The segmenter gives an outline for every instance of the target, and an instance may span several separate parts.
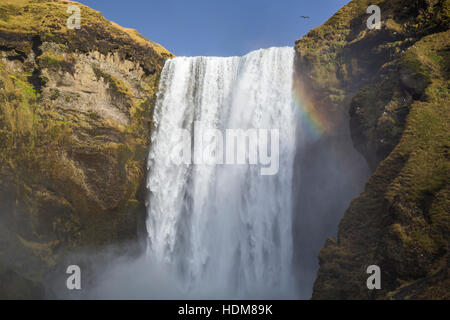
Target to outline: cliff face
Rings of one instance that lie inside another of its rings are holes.
[[[17,1],[1,0],[0,5],[0,298],[21,298],[42,297],[45,287],[42,282],[66,255],[81,248],[99,248],[107,245],[135,240],[139,233],[138,226],[145,228],[144,188],[152,109],[161,71],[165,60],[173,56],[162,47],[145,39],[133,30],[123,28],[104,19],[101,14],[81,4],[65,1]],[[81,8],[81,29],[68,30],[66,9],[74,3]]]
[[[319,256],[320,267],[313,291],[313,299],[395,299],[418,298],[449,299],[450,285],[448,265],[448,249],[450,225],[450,164],[449,145],[450,141],[449,70],[450,31],[449,30],[450,0],[401,0],[379,1],[354,0],[344,7],[324,24],[296,42],[297,58],[301,86],[305,94],[315,101],[315,108],[327,115],[337,131],[344,125],[350,126],[354,147],[364,155],[373,172],[362,194],[353,200],[340,223],[337,239],[328,239]],[[366,28],[367,9],[372,3],[381,7],[382,26],[380,30]],[[381,290],[368,290],[366,284],[369,275],[365,272],[369,265],[378,265],[381,269]],[[346,120],[347,112],[350,118],[349,124]]]

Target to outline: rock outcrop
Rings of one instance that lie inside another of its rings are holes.
[[[172,54],[159,45],[145,39],[134,30],[126,29],[108,21],[99,13],[83,5],[69,1],[15,1],[5,0],[0,3],[0,298],[42,298],[48,288],[44,281],[66,256],[83,248],[99,248],[117,243],[136,242],[140,228],[145,228],[145,190],[146,160],[149,144],[149,133],[152,127],[151,114],[163,64]],[[81,28],[72,30],[67,28],[67,8],[74,3],[81,9]]]
[[[315,107],[338,128],[343,125],[346,113],[350,115],[350,127],[354,147],[363,154],[373,172],[362,194],[353,200],[340,223],[338,237],[327,240],[319,255],[320,268],[314,286],[313,299],[449,299],[450,285],[448,264],[449,260],[450,210],[450,104],[449,78],[450,36],[449,26],[450,0],[385,0],[379,1],[353,0],[325,23],[296,42],[297,64],[302,71],[301,86],[305,94],[315,101]],[[381,269],[381,290],[367,290],[366,281],[369,276],[366,272],[368,265],[378,265]],[[368,5],[377,4],[381,9],[381,29],[369,30],[366,25]]]

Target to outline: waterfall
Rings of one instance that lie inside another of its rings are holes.
[[[203,298],[294,298],[296,290],[291,270],[293,249],[292,228],[292,184],[296,129],[295,110],[292,95],[294,49],[289,47],[257,50],[242,57],[178,57],[167,61],[161,74],[160,87],[154,113],[154,129],[152,133],[148,164],[148,216],[147,220],[148,240],[147,258],[167,272],[180,286],[186,297]],[[261,165],[249,164],[177,164],[169,159],[178,140],[174,134],[183,128],[192,139],[196,139],[196,125],[205,128],[216,128],[223,132],[228,129],[250,129],[279,130],[279,169],[275,175],[261,175]]]

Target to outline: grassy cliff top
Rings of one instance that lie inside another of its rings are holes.
[[[164,58],[172,57],[172,54],[160,45],[149,40],[142,36],[135,30],[122,27],[104,18],[101,13],[75,1],[55,0],[0,0],[0,34],[9,34],[9,38],[14,34],[18,34],[39,35],[43,41],[72,42],[76,37],[86,39],[85,43],[78,42],[79,48],[83,48],[87,49],[93,46],[101,46],[102,42],[107,41],[120,44],[126,44],[133,43],[144,48],[151,48],[159,57]],[[81,11],[81,30],[67,28],[67,21],[71,14],[66,11],[72,5],[77,5]],[[90,37],[85,38],[89,33]]]

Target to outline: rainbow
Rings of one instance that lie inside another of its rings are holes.
[[[295,105],[297,109],[300,113],[301,118],[303,127],[307,134],[313,139],[317,139],[325,133],[331,130],[329,120],[314,106],[316,105],[313,101],[305,91],[304,87],[297,81],[295,81],[293,91],[293,98]]]

